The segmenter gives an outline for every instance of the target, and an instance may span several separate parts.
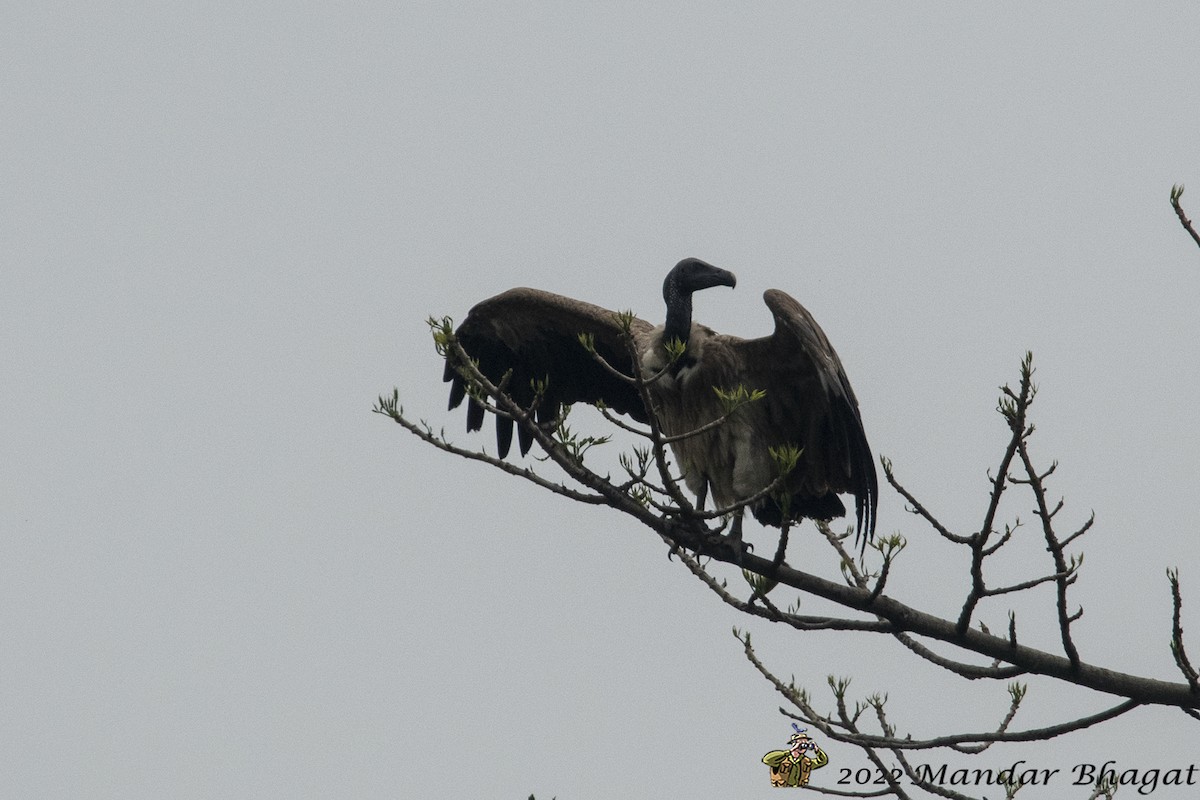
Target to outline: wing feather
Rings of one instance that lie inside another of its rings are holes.
[[[816,321],[800,303],[782,291],[773,289],[765,291],[763,299],[775,318],[776,328],[771,336],[750,340],[722,337],[736,353],[748,386],[768,390],[762,402],[768,419],[766,447],[793,444],[804,448],[797,474],[803,490],[818,495],[829,492],[855,495],[858,537],[873,537],[878,499],[878,482],[874,459],[865,435],[857,400],[837,353]]]
[[[634,386],[609,374],[579,342],[579,333],[592,334],[597,352],[615,369],[629,376],[635,372],[616,313],[595,305],[545,291],[518,287],[476,304],[455,332],[467,355],[478,361],[480,371],[496,384],[511,370],[507,392],[519,404],[527,408],[534,402],[533,381],[547,379],[547,387],[535,417],[542,423],[556,419],[563,405],[579,402],[594,404],[601,401],[613,410],[646,423],[646,410]],[[456,408],[467,394],[465,381],[451,359],[447,360],[443,381],[451,382],[449,408]],[[507,455],[511,445],[514,421],[496,415],[497,446],[501,458]],[[485,410],[472,399],[467,410],[467,426],[469,431],[480,430],[484,422]],[[636,340],[650,331],[653,325],[635,317],[630,328]],[[527,453],[532,443],[532,433],[519,426],[517,432],[521,454]]]

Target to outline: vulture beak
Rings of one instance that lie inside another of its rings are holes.
[[[727,286],[731,288],[736,288],[736,276],[731,272],[715,267],[711,267],[711,274],[708,279],[704,288],[708,288],[716,286]]]
[[[699,259],[691,258],[682,261],[678,264],[675,271],[683,271],[686,275],[685,281],[690,284],[689,288],[694,291],[720,286],[736,287],[736,276],[731,272],[714,266]]]

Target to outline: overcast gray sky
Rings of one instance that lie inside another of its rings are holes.
[[[915,736],[990,727],[1007,707],[1003,685],[964,685],[916,662],[890,640],[792,632],[740,619],[666,556],[662,543],[609,510],[577,506],[485,468],[437,453],[369,411],[377,394],[398,386],[405,408],[468,443],[460,414],[448,414],[426,315],[463,316],[474,302],[515,285],[534,285],[660,320],[662,275],[681,257],[698,256],[738,274],[738,288],[699,295],[696,315],[723,332],[760,336],[771,329],[761,290],[780,287],[806,304],[835,343],[858,394],[871,444],[945,522],[965,533],[978,524],[1006,433],[994,400],[1029,348],[1038,366],[1035,456],[1060,462],[1051,490],[1066,497],[1064,526],[1098,515],[1074,598],[1086,608],[1075,635],[1086,660],[1173,681],[1165,567],[1180,566],[1194,657],[1200,655],[1200,546],[1195,528],[1200,257],[1166,202],[1172,183],[1193,183],[1200,217],[1200,14],[1193,3],[1095,4],[518,3],[8,4],[0,14],[0,450],[0,797],[409,797],[772,797],[760,756],[787,740],[779,698],[745,661],[729,627],[750,628],[766,663],[809,687],[826,709],[825,675],[854,675],[853,691],[889,693],[892,721]],[[973,764],[1000,769],[1019,757],[1046,769],[1116,759],[1122,767],[1182,767],[1196,760],[1197,727],[1180,712],[1143,711],[1067,740],[986,754]],[[966,585],[965,564],[885,490],[878,525],[910,540],[889,591],[924,610],[954,614]],[[1104,708],[1109,700],[1034,681],[1016,728]],[[1016,605],[1027,642],[1056,647],[1049,593]],[[809,529],[792,537],[792,562],[834,575]],[[867,762],[854,749],[833,744],[823,786]],[[1045,570],[1032,526],[1008,577]],[[1064,781],[1021,798],[1085,796]],[[1005,512],[1029,520],[1029,499],[1013,497]],[[998,601],[982,616],[1000,628],[1009,606]],[[1190,798],[1190,790],[1164,786],[1153,797]]]

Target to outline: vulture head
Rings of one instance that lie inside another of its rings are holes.
[[[663,339],[676,339],[687,345],[690,335],[692,311],[692,294],[696,291],[721,285],[736,287],[736,278],[733,273],[713,266],[696,258],[688,258],[679,262],[667,275],[663,285],[663,294],[667,309]]]
[[[733,273],[713,266],[699,259],[688,258],[681,261],[667,274],[663,287],[664,299],[669,307],[674,299],[689,297],[693,292],[720,285],[736,287],[736,278]]]

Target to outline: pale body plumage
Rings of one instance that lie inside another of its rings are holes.
[[[647,379],[662,373],[649,387],[664,431],[669,437],[693,432],[725,414],[715,389],[732,390],[740,383],[737,367],[729,349],[721,345],[715,332],[705,326],[693,323],[687,349],[696,361],[673,373],[670,369],[670,360],[664,345],[664,326],[658,326],[643,339],[640,347],[642,376]],[[762,408],[755,403],[749,403],[735,411],[722,425],[671,443],[688,488],[699,497],[710,496],[717,507],[727,507],[760,491],[776,477],[776,471],[766,449],[755,446],[756,432],[766,421]]]

